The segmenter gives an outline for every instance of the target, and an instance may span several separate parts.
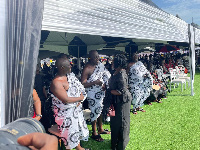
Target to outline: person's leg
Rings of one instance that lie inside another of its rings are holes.
[[[119,118],[122,118],[118,120],[118,124],[122,124],[119,127],[118,141],[117,146],[117,150],[125,150],[126,147],[129,141],[130,125],[130,112],[128,108],[130,108],[130,102],[123,104],[121,104],[121,109],[120,109],[123,115]],[[121,123],[119,123],[120,121],[121,119]]]
[[[123,140],[123,129],[121,128],[119,132],[118,139],[116,147],[116,150],[125,150]]]
[[[80,142],[76,148],[76,150],[85,150],[85,148],[81,147]]]
[[[97,141],[98,142],[102,142],[105,140],[102,138],[101,137],[96,131],[96,125],[97,121],[96,120],[92,122],[92,134],[91,138]]]
[[[96,120],[92,122],[92,134],[93,136],[98,135],[96,131],[96,125],[97,121]]]
[[[97,120],[98,128],[98,132],[103,132],[104,130],[102,126],[102,115],[100,115]]]
[[[103,129],[102,120],[102,116],[101,114],[97,120],[98,126],[98,133],[101,134],[110,134],[111,132]]]
[[[133,112],[133,114],[137,114],[136,105],[136,100],[137,102],[136,98],[132,100],[133,108],[132,114]]]
[[[130,117],[127,116],[125,120],[124,119],[124,123],[127,123],[122,127],[120,127],[119,131],[117,144],[116,147],[117,150],[125,150],[126,147],[129,141],[130,126]]]
[[[136,106],[134,104],[133,107],[133,112],[132,110],[133,114],[137,114]]]
[[[112,150],[116,150],[117,142],[118,142],[119,128],[120,124],[118,122],[117,124],[117,119],[115,117],[111,117],[110,123],[111,133],[111,148]]]
[[[143,89],[144,88],[140,88],[140,92],[138,93],[141,93],[137,95],[140,95],[136,98],[138,98],[137,103],[136,111],[137,109],[137,111],[146,112],[143,108],[140,107],[144,105],[144,101],[147,99],[147,95],[149,95],[148,90],[147,88]]]

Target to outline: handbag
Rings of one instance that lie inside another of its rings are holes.
[[[109,108],[109,110],[107,116],[111,117],[115,116],[115,110],[113,105],[112,104]]]

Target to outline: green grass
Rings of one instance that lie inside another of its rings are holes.
[[[191,88],[188,88],[182,92],[180,87],[173,89],[172,87],[172,92],[168,94],[168,98],[163,100],[163,103],[155,103],[151,106],[146,105],[142,107],[147,111],[145,112],[140,112],[136,115],[131,114],[130,135],[129,134],[130,139],[129,143],[126,148],[126,150],[200,150],[200,85],[200,73],[196,73],[194,87],[195,95],[190,97]],[[110,135],[101,135],[106,140],[103,142],[97,142],[89,138],[89,142],[83,142],[83,147],[92,148],[92,150],[109,150],[111,145],[110,144]],[[110,126],[104,124],[104,128],[110,129]],[[88,125],[89,129],[91,133],[91,125]]]

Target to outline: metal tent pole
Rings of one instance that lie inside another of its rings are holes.
[[[190,57],[189,61],[190,67],[190,71],[191,87],[191,96],[194,96],[194,89],[193,85],[194,81],[195,69],[195,33],[194,28],[193,26],[189,24],[188,26],[188,30],[189,44],[189,59]]]

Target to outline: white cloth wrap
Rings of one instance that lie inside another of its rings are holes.
[[[86,122],[85,122],[82,110],[82,104],[81,104],[77,107],[78,102],[74,103],[64,103],[52,94],[51,94],[54,111],[55,121],[58,125],[58,129],[60,130],[62,141],[63,139],[66,149],[72,149],[79,145],[81,139],[82,140],[87,141],[89,136],[89,130],[88,130]],[[83,86],[73,73],[67,75],[68,79],[69,87],[68,91],[66,91],[69,97],[79,97],[81,93],[81,91],[86,99],[86,95],[87,97],[85,90]]]
[[[91,111],[90,117],[92,122],[97,119],[100,115],[102,111],[103,107],[103,100],[105,96],[105,91],[102,91],[102,87],[97,85],[94,85],[86,89],[87,94],[87,98],[89,105],[89,107]],[[108,81],[111,76],[111,74],[109,72],[102,63],[100,63],[95,67],[94,71],[87,81],[89,83],[98,80],[102,81],[107,87],[108,85]]]
[[[138,61],[138,62],[134,64],[130,67],[129,76],[129,81],[130,91],[132,95],[133,99],[132,98],[133,109],[143,106],[144,101],[150,96],[150,91],[152,90],[153,80],[152,76],[143,64],[142,62]]]

